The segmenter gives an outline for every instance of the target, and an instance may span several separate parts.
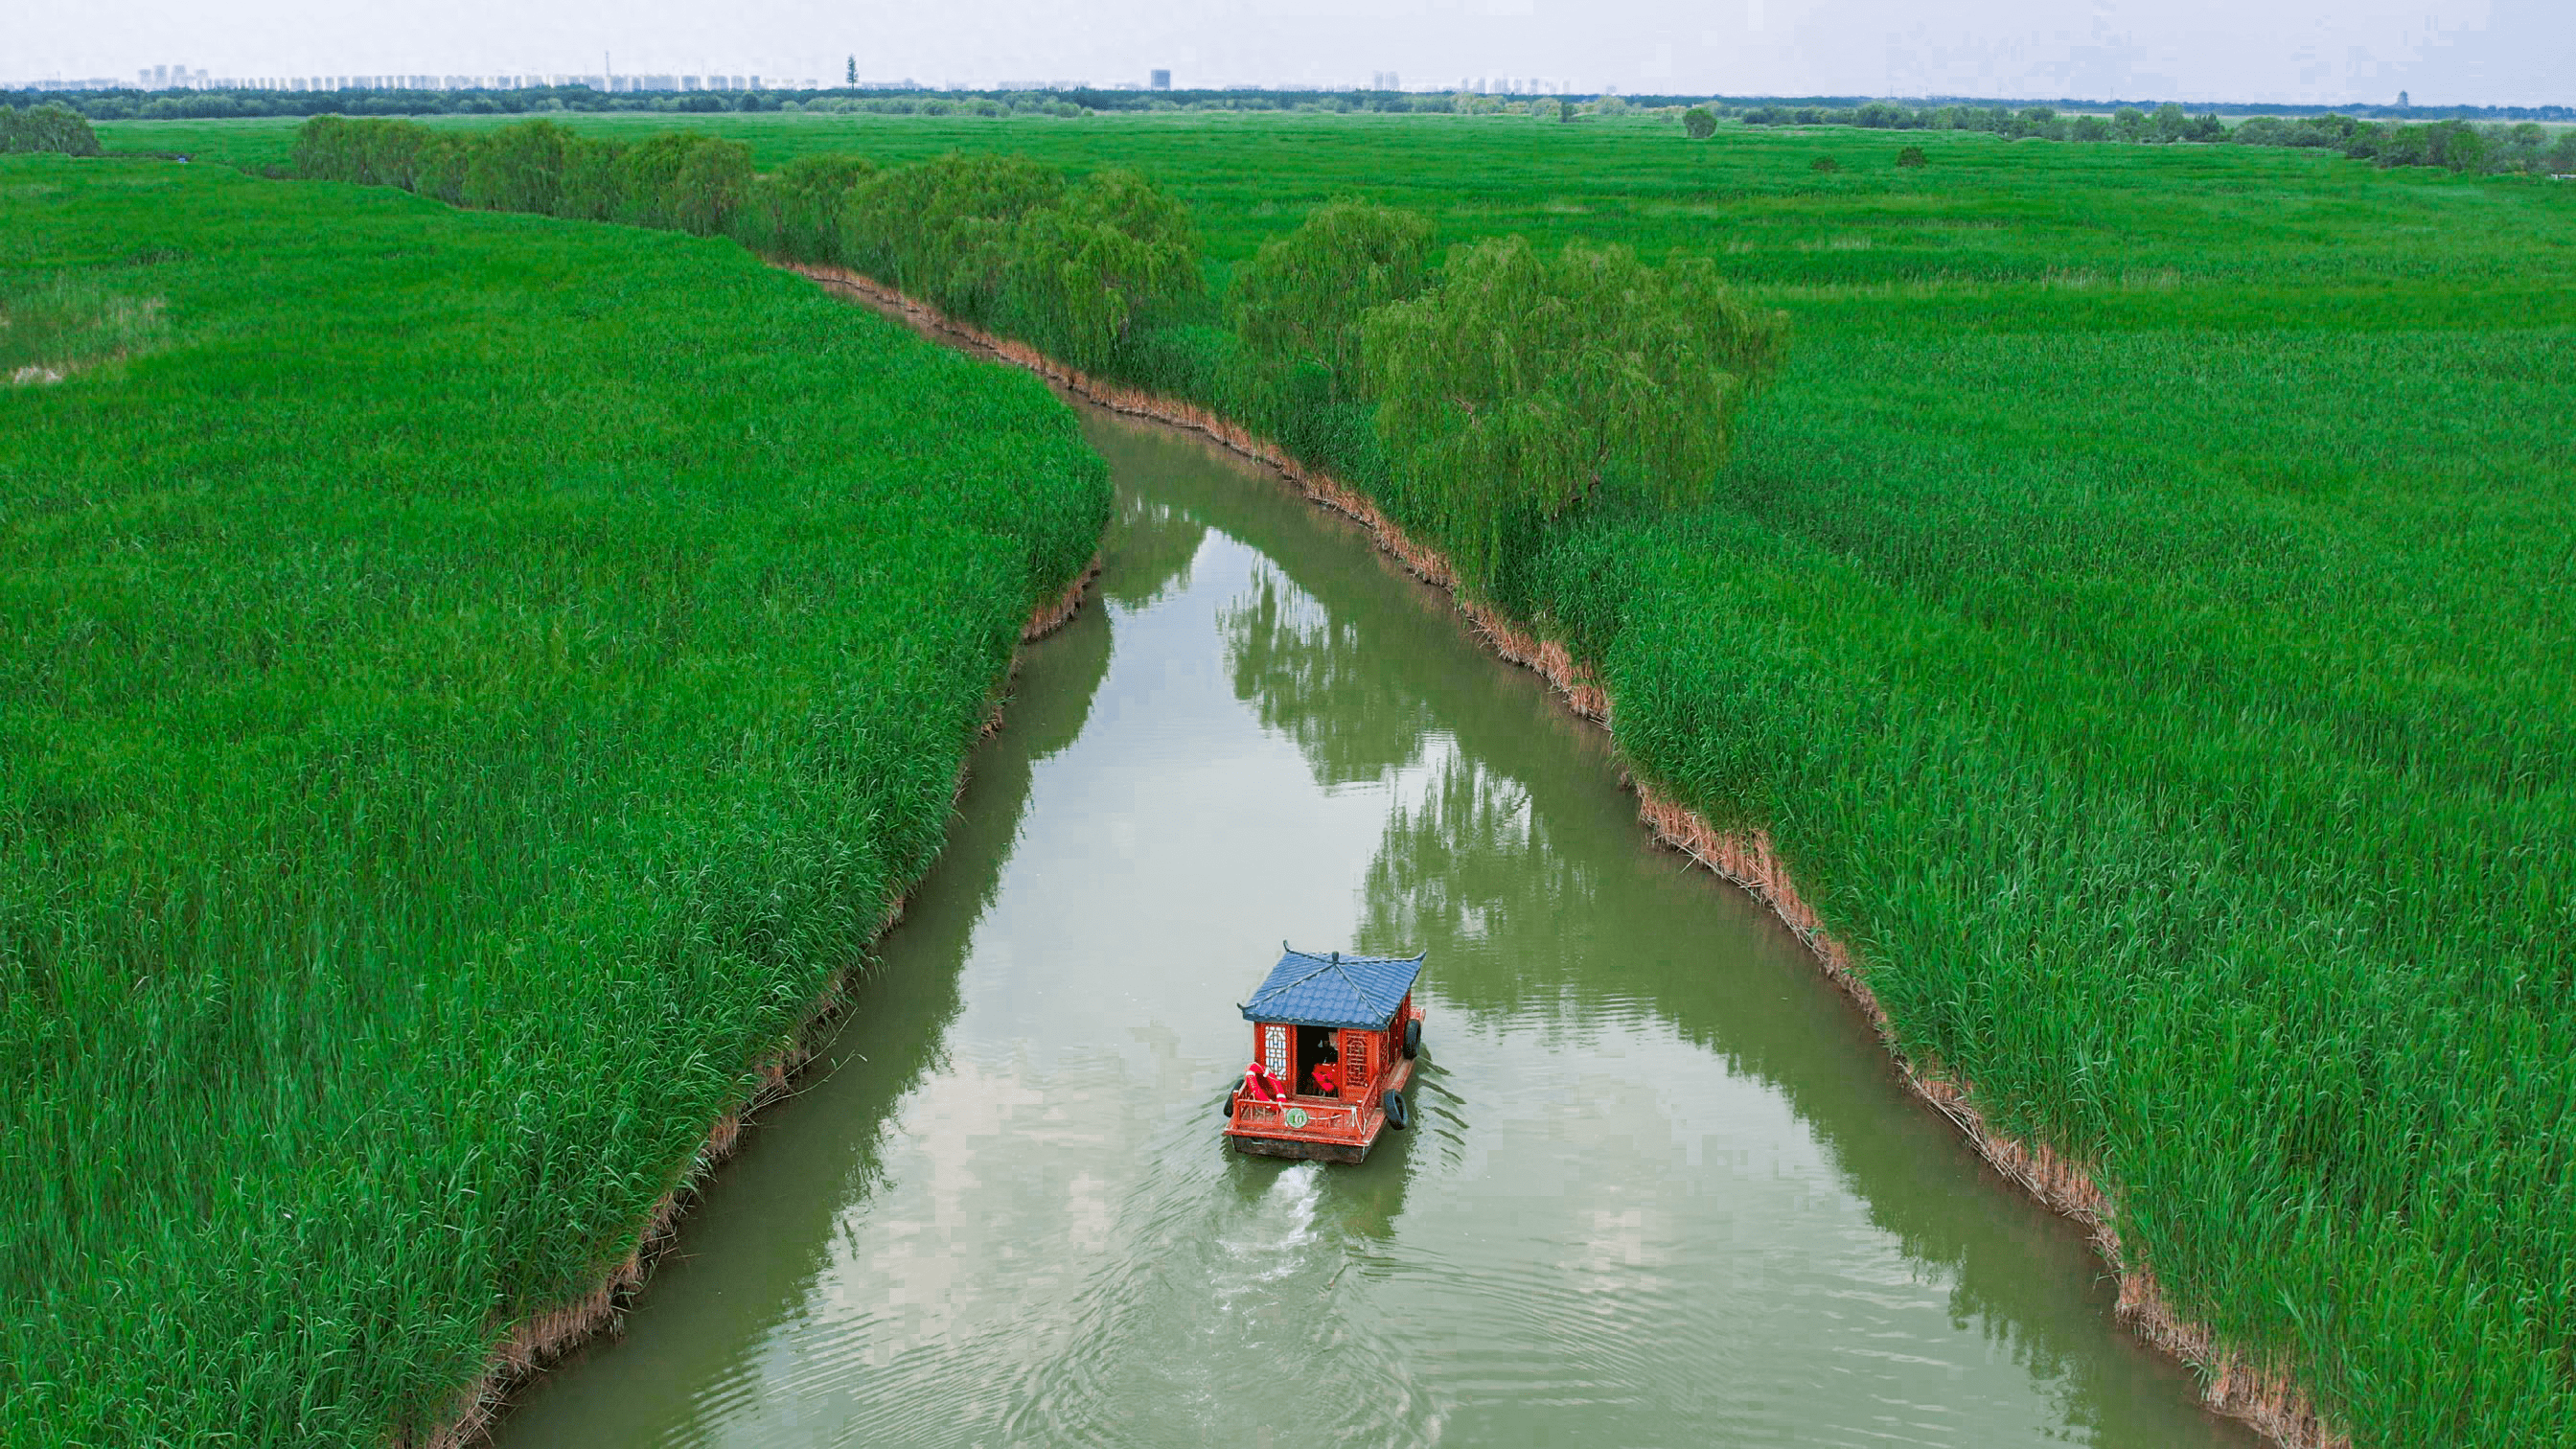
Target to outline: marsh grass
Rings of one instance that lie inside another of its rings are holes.
[[[31,272],[0,277],[0,374],[14,382],[59,381],[71,373],[126,358],[159,342],[168,332],[163,298],[119,294],[97,280],[59,272]]]
[[[156,350],[54,387],[0,390],[0,1193],[0,1441],[12,1444],[375,1444],[443,1421],[503,1326],[589,1289],[828,983],[857,964],[888,903],[938,848],[957,771],[1034,602],[1058,596],[1094,549],[1110,503],[1104,467],[1036,380],[980,365],[829,300],[715,240],[463,212],[388,192],[254,181],[220,168],[0,158],[0,272],[53,339],[140,336],[126,298],[167,297]]]

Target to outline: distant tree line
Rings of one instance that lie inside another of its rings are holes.
[[[2576,127],[2554,132],[2534,122],[2476,125],[2453,119],[2426,125],[2398,123],[2356,125],[2339,146],[2346,156],[2373,160],[2381,166],[2430,165],[2468,173],[2515,173],[2576,174]],[[2242,133],[2270,120],[2258,117],[2238,129]],[[2321,144],[2293,140],[2282,144]]]
[[[2047,105],[2010,109],[1959,105],[1912,108],[1893,102],[1876,101],[1849,108],[1762,106],[1739,111],[1734,118],[1749,126],[1830,125],[1896,130],[1960,130],[2062,142],[2213,143],[2331,149],[2385,166],[2428,165],[2475,173],[2576,173],[2576,128],[2551,129],[2535,121],[2476,124],[2457,118],[2424,124],[2397,121],[2372,122],[2337,113],[2296,117],[2262,115],[2230,127],[2212,111],[2193,115],[2171,102],[2152,112],[2124,106],[2109,114],[2064,114]]]
[[[1956,107],[2010,112],[2043,107],[2061,113],[2111,113],[2126,108],[2152,113],[2160,103],[2111,99],[2060,98],[2013,101],[1949,96],[1910,101],[1864,96],[1694,98],[1641,95],[1629,98],[1633,104],[1646,107],[1707,105],[1731,117],[1758,110],[1853,112],[1870,105],[1890,105],[1932,115]],[[2371,120],[2435,121],[2439,120],[2576,122],[2576,107],[2556,105],[2526,106],[2459,106],[2447,107],[2354,105],[2334,109]],[[2320,113],[2316,106],[2273,103],[2211,102],[2190,109],[2226,114],[2296,119]]]
[[[1921,104],[1862,98],[1533,97],[1460,91],[1140,91],[1085,88],[972,92],[838,88],[826,91],[605,92],[575,85],[524,89],[279,91],[244,89],[157,93],[134,90],[0,93],[0,104],[50,102],[95,120],[215,119],[262,116],[610,113],[673,114],[780,111],[1001,118],[1148,111],[1455,114],[1566,121],[1623,117],[1666,119],[1701,137],[1726,120],[1754,126],[1841,125],[1873,129],[1977,131],[2013,139],[2143,143],[2210,142],[2331,148],[2388,165],[2440,164],[2456,170],[2569,172],[2576,158],[2536,121],[2576,120],[2576,107],[2363,108],[2351,114],[2306,115],[2293,106],[2230,106],[2189,111],[2174,102],[2155,107],[2070,101],[2029,106],[1967,99]],[[2253,116],[2232,129],[2218,117],[2218,109]]]
[[[1877,99],[1846,106],[1789,103],[1662,105],[1610,95],[1590,99],[1384,92],[1140,92],[1086,90],[949,93],[887,91],[610,93],[574,86],[484,91],[200,92],[154,94],[132,91],[68,93],[16,110],[0,99],[0,113],[47,119],[10,121],[10,133],[64,138],[58,143],[0,142],[21,149],[96,149],[86,119],[206,119],[284,115],[542,114],[572,112],[695,113],[777,111],[979,117],[1046,116],[1068,118],[1106,110],[1395,111],[1531,117],[1555,122],[1636,115],[1677,121],[1692,138],[1707,138],[1726,120],[1754,127],[1828,125],[1869,129],[1972,131],[2008,138],[2084,143],[2215,143],[2331,149],[2384,166],[2429,165],[2480,173],[2576,173],[2576,128],[2551,129],[2534,120],[2477,122],[2461,116],[2427,122],[2346,115],[2257,114],[2230,128],[2214,111],[2189,112],[2172,102],[2152,110],[2123,105],[2106,114],[2065,112],[2055,107],[1964,103],[1915,106]]]
[[[1741,411],[1782,360],[1785,321],[1734,299],[1705,258],[1648,265],[1621,247],[1541,249],[1516,236],[1463,246],[1435,267],[1430,218],[1346,199],[1325,204],[1238,269],[1226,295],[1210,295],[1187,210],[1137,173],[1110,167],[1077,178],[1020,156],[957,155],[887,168],[855,155],[809,156],[757,175],[743,143],[670,133],[632,142],[585,138],[542,118],[487,130],[434,129],[401,119],[324,116],[298,130],[293,165],[306,178],[398,186],[463,206],[662,227],[731,238],[766,257],[847,267],[1090,371],[1208,405],[1282,439],[1298,455],[1357,480],[1451,554],[1473,586],[1501,588],[1528,532],[1577,508],[1666,506],[1701,496],[1714,477]]]
[[[821,91],[784,89],[682,92],[603,92],[586,85],[458,90],[348,89],[302,92],[247,88],[160,92],[125,89],[73,92],[0,92],[0,101],[53,101],[97,121],[255,118],[278,116],[540,115],[565,112],[674,114],[797,111],[997,117],[1041,114],[1067,118],[1093,112],[1195,111],[1444,113],[1468,108],[1450,93],[1296,91],[1144,92],[1082,88],[953,92],[844,87]],[[1500,106],[1502,97],[1478,97]]]
[[[249,88],[164,92],[134,90],[17,93],[16,99],[51,98],[96,121],[141,120],[190,120],[327,115],[388,116],[451,114],[517,115],[565,112],[703,113],[778,110],[792,91],[602,92],[585,85],[477,90],[350,89],[313,91],[284,91]]]
[[[24,108],[0,103],[0,153],[52,152],[78,156],[98,156],[100,147],[90,121],[74,110],[59,104],[34,105]]]
[[[2090,142],[2202,142],[2227,140],[2228,129],[2215,114],[2189,115],[2180,105],[2168,103],[2152,113],[2124,106],[2108,116],[2092,114],[2067,115],[2048,105],[2015,108],[1958,104],[1913,108],[1897,102],[1873,101],[1855,107],[1837,108],[1772,104],[1738,110],[1735,118],[1750,126],[1813,125],[1857,126],[1865,129],[1975,131],[2019,139]]]
[[[1069,118],[1089,113],[1085,106],[1051,93],[1014,92],[990,95],[894,94],[825,95],[801,100],[782,100],[780,109],[818,113],[988,117],[997,118],[1018,115],[1045,115]]]
[[[301,92],[237,87],[175,93],[119,88],[91,91],[0,91],[0,103],[62,103],[95,120],[220,118],[238,116],[473,114],[528,114],[555,111],[680,113],[806,109],[961,115],[1182,110],[1525,114],[1652,112],[1679,117],[1695,106],[1723,119],[1753,116],[1836,117],[1839,124],[1867,124],[1850,118],[1872,106],[1928,117],[1972,111],[2013,117],[2035,108],[2060,113],[2158,112],[2149,104],[2067,98],[2042,103],[1945,97],[1911,103],[1865,97],[1528,96],[1470,91],[1252,90],[1147,91],[1082,87],[1027,90],[953,91],[852,85],[825,90],[767,89],[711,92],[603,92],[586,85],[500,89],[347,89]],[[2576,107],[2562,106],[2344,107],[2352,115],[2379,121],[2576,122]],[[2263,103],[2200,106],[2201,111],[2295,119],[2310,116],[2315,108]],[[1994,129],[1992,122],[1949,129]]]

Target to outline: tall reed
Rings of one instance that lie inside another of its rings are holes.
[[[889,904],[939,847],[956,774],[1034,603],[1060,594],[1095,548],[1110,502],[1105,470],[1045,388],[841,307],[720,242],[433,208],[379,191],[255,182],[224,169],[5,159],[0,276],[68,274],[118,295],[166,297],[169,334],[118,372],[0,393],[0,1144],[0,1443],[374,1443],[442,1421],[503,1327],[589,1288],[829,983],[857,964]]]

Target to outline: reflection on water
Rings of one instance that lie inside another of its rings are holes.
[[[1588,923],[1599,909],[1600,872],[1579,855],[1553,848],[1550,829],[1524,787],[1461,752],[1452,743],[1415,779],[1400,782],[1380,846],[1364,882],[1364,939],[1416,942],[1448,959],[1471,942],[1483,944],[1492,969],[1473,976],[1474,990],[1458,998],[1487,1009],[1518,1007],[1529,990],[1553,996],[1565,982],[1565,964],[1582,959]]]
[[[1174,506],[1130,492],[1121,494],[1103,557],[1103,570],[1097,585],[1099,597],[1137,611],[1159,602],[1168,594],[1188,588],[1191,564],[1206,538],[1206,526]]]
[[[1938,1120],[1909,1102],[1865,1028],[1752,904],[1645,843],[1599,740],[1464,640],[1439,600],[1396,574],[1340,525],[1190,444],[1097,417],[1090,424],[1125,493],[1096,608],[1029,654],[1005,731],[983,748],[947,853],[862,988],[824,1076],[774,1114],[712,1190],[617,1340],[530,1390],[501,1437],[527,1444],[2242,1444],[2110,1320],[2110,1291],[2071,1229],[2000,1190]],[[1235,1008],[1281,940],[1430,951],[1417,1125],[1350,1169],[1230,1156],[1214,1108],[1250,1044]]]
[[[1236,696],[1251,705],[1262,726],[1295,741],[1325,787],[1377,781],[1390,770],[1413,759],[1432,723],[1426,702],[1380,654],[1373,657],[1360,619],[1335,615],[1286,583],[1276,567],[1256,562],[1251,587],[1217,611]]]

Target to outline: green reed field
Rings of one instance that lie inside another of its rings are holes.
[[[2380,170],[2323,153],[2226,146],[2064,146],[1969,135],[1724,129],[1705,144],[1655,121],[1211,116],[970,121],[785,115],[688,119],[748,145],[761,168],[837,151],[891,164],[964,148],[1141,172],[1187,203],[1204,247],[1205,297],[1155,319],[1111,370],[1230,408],[1360,482],[1418,527],[1438,518],[1353,417],[1316,417],[1245,379],[1222,307],[1229,279],[1320,202],[1347,194],[1426,213],[1446,247],[1509,233],[1716,259],[1748,300],[1789,314],[1791,350],[1701,504],[1675,510],[1593,506],[1520,538],[1489,590],[1603,668],[1629,759],[1718,820],[1768,828],[1835,929],[1856,945],[1908,1051],[1969,1082],[1994,1117],[2089,1162],[2117,1200],[2123,1239],[2182,1310],[2261,1363],[2286,1367],[2364,1445],[2576,1443],[2576,1434],[2576,765],[2576,184]],[[284,164],[292,131],[260,123],[102,126],[109,150],[185,150],[254,167]],[[583,135],[642,138],[653,121],[574,119]]]
[[[966,360],[757,264],[728,242],[474,213],[387,191],[258,181],[221,167],[0,157],[0,354],[66,369],[64,382],[0,388],[0,1202],[0,1441],[15,1445],[368,1443],[442,1419],[504,1322],[589,1288],[697,1149],[939,846],[959,760],[982,722],[1033,601],[1058,595],[1094,550],[1111,501],[1104,468],[1036,379]]]

